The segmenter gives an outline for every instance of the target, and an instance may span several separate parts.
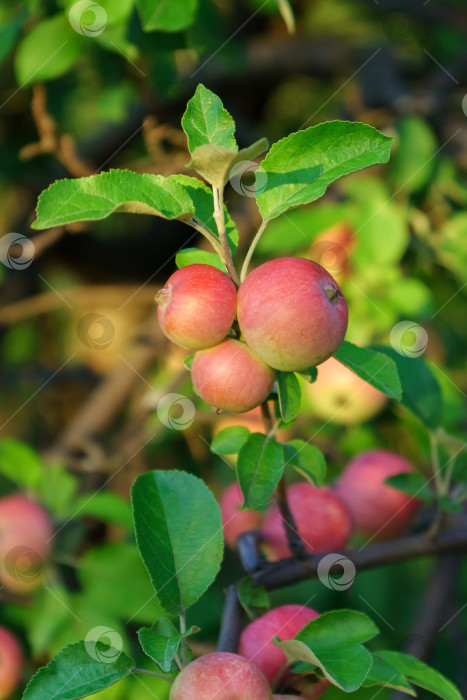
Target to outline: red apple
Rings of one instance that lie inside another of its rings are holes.
[[[345,547],[352,532],[352,523],[349,513],[339,497],[327,487],[317,488],[308,482],[298,482],[287,489],[288,504],[296,522],[298,531],[309,553],[332,552],[338,552]],[[281,515],[278,507],[273,507],[267,513],[263,524],[262,531],[268,556],[273,560],[277,560],[291,556]]]
[[[272,694],[266,679],[256,665],[239,655],[225,652],[215,652],[198,658],[183,669],[173,684],[170,693],[170,700],[272,700]]]
[[[384,450],[374,450],[359,455],[348,463],[335,487],[336,492],[346,505],[352,516],[357,530],[367,536],[385,538],[395,537],[403,533],[419,504],[418,500],[384,483],[387,478],[396,474],[415,471],[413,466],[406,460],[395,453]]]
[[[317,381],[312,384],[306,383],[304,391],[311,404],[314,415],[323,420],[345,425],[353,425],[369,419],[379,412],[387,400],[386,396],[335,359],[331,357],[319,366]]]
[[[266,362],[275,369],[286,371],[304,370],[323,362],[337,350],[345,336],[348,319],[347,305],[338,285],[328,272],[317,263],[302,258],[281,258],[267,262],[251,272],[242,284],[238,292],[237,317],[241,331],[248,345]]]
[[[53,533],[53,524],[47,512],[38,504],[21,494],[16,494],[0,499],[0,582],[10,591],[19,594],[27,594],[39,587],[42,582],[42,571],[45,560],[51,548],[50,540]]]
[[[238,538],[242,533],[259,528],[261,520],[261,514],[253,510],[241,510],[244,501],[242,492],[237,482],[227,487],[223,493],[219,502],[221,511],[224,534],[224,538],[227,544],[232,548],[236,548],[236,543]]]
[[[7,700],[11,695],[19,683],[21,677],[23,661],[23,656],[21,648],[17,639],[10,631],[3,627],[0,627],[0,700]]]
[[[269,394],[275,381],[275,372],[269,367],[244,343],[234,339],[228,339],[218,345],[208,349],[199,351],[195,354],[192,365],[192,379],[195,392],[207,403],[216,408],[239,413],[249,411],[263,402]]]
[[[182,347],[196,350],[210,347],[217,344],[225,338],[231,327],[235,316],[236,304],[236,287],[230,278],[222,271],[212,266],[203,264],[193,264],[177,270],[156,295],[155,300],[158,306],[157,313],[160,326],[165,335],[176,344]]]

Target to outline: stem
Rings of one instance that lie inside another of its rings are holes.
[[[226,652],[237,653],[241,628],[241,615],[242,609],[238,598],[236,585],[232,585],[227,590],[221,625],[217,647],[217,651],[222,652]]]
[[[265,219],[260,226],[250,246],[245,258],[241,269],[240,280],[243,282],[248,272],[248,268],[252,257],[256,247],[269,221]]]
[[[135,673],[150,675],[154,676],[167,681],[168,682],[173,683],[174,679],[170,678],[170,677],[160,673],[145,669],[135,668],[134,667],[130,673],[137,674]]]
[[[182,637],[181,641],[182,657],[182,663],[184,668],[188,663],[188,657],[187,642],[186,637]],[[184,609],[180,617],[180,632],[183,636],[186,632],[186,621],[185,612]]]
[[[430,445],[431,459],[436,490],[437,495],[438,497],[444,495],[444,487],[443,480],[441,474],[441,469],[439,457],[438,442],[438,437],[433,433],[431,431],[429,435],[430,439]]]
[[[223,254],[222,248],[217,238],[208,230],[200,222],[194,218],[187,222],[189,226],[193,228],[203,235],[211,244],[218,255],[222,258]]]
[[[231,278],[238,288],[240,285],[240,281],[234,265],[233,260],[226,233],[223,194],[223,188],[218,188],[213,185],[214,212],[213,215],[217,226],[222,252],[221,256],[224,263]]]

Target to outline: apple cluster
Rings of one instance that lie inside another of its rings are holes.
[[[276,371],[302,371],[322,363],[336,351],[345,336],[348,320],[347,304],[337,283],[323,267],[307,259],[287,257],[265,262],[248,275],[238,290],[232,280],[222,271],[210,265],[195,264],[176,270],[156,296],[158,319],[162,331],[175,344],[195,351],[191,369],[194,389],[203,400],[215,408],[240,413],[252,410],[266,399],[274,384]]]

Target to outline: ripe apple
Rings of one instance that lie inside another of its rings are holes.
[[[350,511],[357,530],[367,536],[386,538],[394,537],[403,533],[419,504],[418,500],[386,484],[385,480],[389,477],[401,473],[414,471],[414,467],[406,460],[397,454],[386,450],[375,450],[360,454],[349,462],[335,486],[335,490]]]
[[[269,394],[274,384],[275,378],[275,372],[259,358],[256,353],[243,342],[233,339],[228,339],[209,349],[198,351],[194,356],[192,366],[192,379],[195,392],[207,403],[216,408],[239,413],[249,411],[263,402]]]
[[[343,425],[353,425],[369,419],[379,412],[387,400],[386,396],[346,367],[333,357],[331,357],[319,366],[317,381],[312,384],[306,383],[304,390],[306,397],[310,402],[314,415],[323,420]]]
[[[328,487],[318,488],[307,482],[298,482],[287,489],[288,504],[296,522],[298,531],[309,553],[330,552],[340,551],[345,547],[352,532],[352,522],[349,514],[341,499]],[[281,515],[278,507],[274,506],[267,512],[262,529],[266,551],[270,559],[274,561],[291,556]]]
[[[11,697],[20,680],[22,671],[23,659],[22,650],[18,641],[14,635],[4,627],[0,627],[0,700],[6,700]]]
[[[158,306],[157,313],[160,326],[165,335],[173,342],[181,347],[198,350],[216,345],[226,337],[234,320],[236,308],[236,287],[230,278],[222,271],[212,266],[204,264],[194,264],[182,268],[173,273],[164,286],[156,295],[155,300]]]
[[[183,669],[173,684],[170,693],[170,700],[272,700],[272,694],[268,683],[262,673],[253,663],[239,655],[226,652],[215,652],[198,658]]]
[[[0,499],[0,583],[13,593],[22,594],[28,594],[40,586],[42,582],[42,572],[44,561],[50,551],[51,545],[49,541],[53,533],[53,524],[47,512],[38,504],[21,494],[14,494]]]
[[[350,226],[345,221],[341,221],[320,232],[314,239],[310,247],[309,254],[310,259],[314,260],[327,270],[339,283],[345,278],[349,271],[349,257],[356,244],[356,240]]]
[[[224,538],[226,542],[231,548],[235,549],[237,540],[242,533],[259,528],[261,520],[261,514],[253,510],[241,510],[244,501],[242,493],[238,483],[233,483],[224,490],[219,503],[221,511],[224,534]]]
[[[338,348],[345,336],[348,320],[347,304],[338,285],[328,272],[318,264],[306,259],[288,257],[272,260],[261,265],[249,274],[238,291],[237,317],[241,331],[248,345],[266,362],[273,368],[284,371],[303,370],[319,364],[332,355]]]

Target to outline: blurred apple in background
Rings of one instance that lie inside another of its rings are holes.
[[[22,674],[23,658],[22,650],[18,641],[14,635],[4,627],[0,627],[0,700],[7,700],[11,695],[19,683]]]
[[[219,501],[222,517],[222,521],[225,541],[230,547],[235,549],[237,540],[242,533],[259,528],[262,517],[260,513],[253,510],[242,510],[243,500],[243,495],[237,482],[227,487],[223,493]]]
[[[351,268],[349,258],[356,245],[357,241],[349,224],[344,221],[342,221],[322,231],[313,241],[309,250],[309,255],[310,259],[318,263],[328,271],[334,278],[337,282],[341,283],[349,273]]]

